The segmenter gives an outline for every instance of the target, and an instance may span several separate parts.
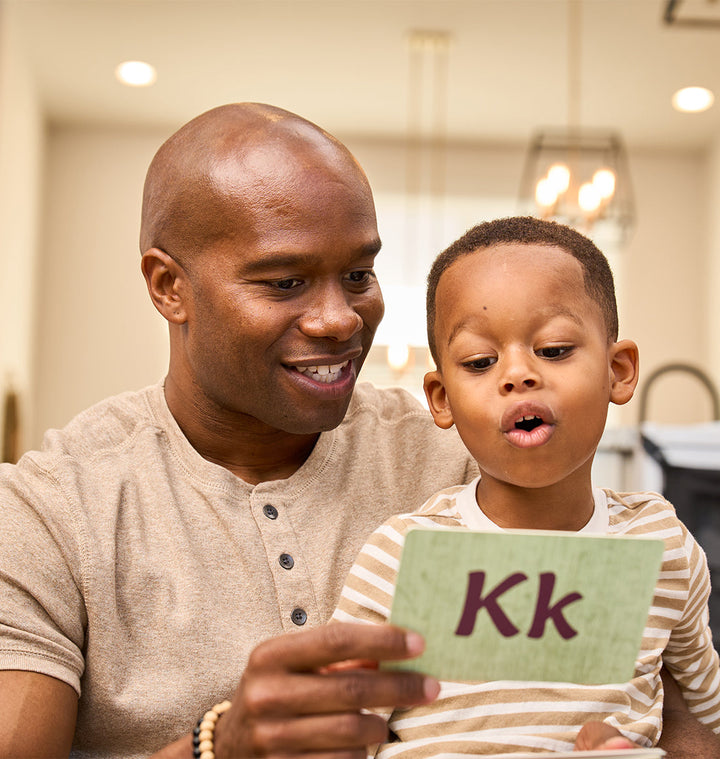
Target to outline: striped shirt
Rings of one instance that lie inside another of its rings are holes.
[[[603,720],[643,747],[657,744],[662,727],[662,685],[659,672],[664,662],[677,681],[694,716],[720,734],[720,671],[708,624],[709,575],[705,555],[666,500],[654,493],[617,494],[611,491],[595,489],[595,514],[581,532],[660,537],[666,542],[662,565],[633,679],[625,684],[593,685],[509,681],[487,682],[443,682],[439,698],[429,705],[382,712],[398,740],[370,752],[377,757],[445,757],[530,752],[571,751],[579,728],[589,720]],[[404,536],[411,527],[456,526],[474,529],[499,530],[478,508],[475,498],[476,482],[443,490],[427,501],[417,512],[394,517],[376,531],[360,553],[346,583],[333,620],[383,623],[388,619]]]

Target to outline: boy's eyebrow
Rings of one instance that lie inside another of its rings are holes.
[[[584,323],[583,320],[573,311],[561,305],[557,305],[549,308],[542,314],[544,318],[566,317],[581,327]],[[451,329],[446,342],[446,347],[450,345],[459,332],[467,328],[472,329],[472,323],[479,321],[478,314],[473,314],[472,316],[461,319]]]
[[[450,346],[457,333],[463,330],[469,322],[469,319],[463,319],[457,322],[450,332],[447,339],[446,343],[446,347]]]

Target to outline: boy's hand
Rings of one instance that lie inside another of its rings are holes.
[[[601,721],[590,721],[583,726],[578,734],[574,747],[576,751],[585,750],[613,750],[640,748],[639,746],[625,737],[615,728]]]

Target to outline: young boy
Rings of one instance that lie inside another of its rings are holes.
[[[640,746],[654,746],[660,737],[663,691],[659,672],[663,663],[670,669],[695,717],[720,733],[720,672],[708,625],[709,578],[704,554],[665,500],[653,493],[620,494],[592,488],[592,459],[603,432],[609,403],[623,404],[631,400],[638,378],[638,347],[630,340],[619,340],[613,278],[607,260],[590,240],[565,225],[523,217],[495,220],[473,228],[436,258],[428,279],[427,314],[429,343],[437,368],[426,375],[424,387],[430,410],[439,428],[455,426],[479,466],[481,476],[469,485],[442,490],[412,514],[399,515],[375,532],[359,556],[349,576],[334,619],[382,623],[388,618],[403,537],[411,526],[456,526],[480,530],[539,529],[663,537],[667,545],[633,680],[624,684],[590,686],[534,682],[443,683],[440,697],[432,704],[391,712],[388,724],[396,740],[378,748],[377,757],[422,757],[572,750],[582,725],[598,720]]]

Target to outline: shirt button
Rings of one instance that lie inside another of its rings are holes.
[[[294,564],[294,559],[290,554],[284,553],[279,556],[279,562],[282,567],[287,570],[293,569]]]
[[[277,519],[278,515],[278,510],[273,506],[269,504],[263,505],[263,512],[266,517],[272,520]]]
[[[307,620],[307,615],[305,611],[301,608],[297,608],[292,611],[291,615],[291,619],[294,624],[298,626],[301,626],[305,624]]]

